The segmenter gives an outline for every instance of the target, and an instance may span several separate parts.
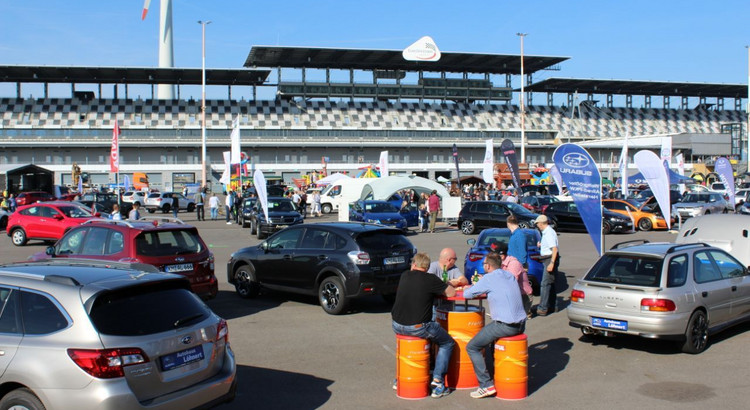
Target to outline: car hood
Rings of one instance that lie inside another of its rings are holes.
[[[363,212],[363,217],[367,219],[399,219],[404,217],[398,213],[392,212],[365,212],[364,214]]]
[[[274,211],[269,211],[268,214],[269,217],[301,217],[301,214],[295,211],[282,212]],[[261,211],[257,214],[261,217],[265,216],[264,215],[262,211]]]
[[[672,205],[676,208],[691,208],[700,207],[700,208],[712,205],[715,203],[699,202],[682,202]]]

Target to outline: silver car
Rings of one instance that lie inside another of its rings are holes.
[[[627,334],[650,338],[679,339],[683,352],[700,353],[707,347],[709,334],[750,318],[750,271],[724,250],[701,243],[684,244],[652,243],[645,241],[630,241],[618,245],[606,252],[574,287],[571,293],[571,303],[567,310],[570,325],[579,328],[587,336]]]
[[[191,292],[189,283],[184,277],[157,272],[146,265],[69,259],[0,266],[0,373],[0,408],[49,409],[183,409],[216,404],[234,399],[236,387],[236,362],[229,345],[227,322],[216,315]]]
[[[692,217],[710,214],[734,212],[734,206],[730,205],[726,200],[722,194],[714,192],[693,192],[684,196],[681,201],[672,205],[672,213],[675,217],[679,216],[682,220]]]

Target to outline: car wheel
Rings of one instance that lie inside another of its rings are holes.
[[[21,228],[17,228],[12,231],[11,235],[12,243],[16,246],[21,246],[25,245],[27,241],[27,237],[25,231]]]
[[[725,214],[729,213],[729,210],[726,208],[724,208],[722,213]]]
[[[319,287],[318,293],[320,305],[326,313],[333,315],[338,315],[344,312],[348,303],[348,299],[345,294],[343,285],[341,281],[338,277],[332,276],[324,279],[321,283]]]
[[[234,284],[236,292],[241,298],[253,298],[258,296],[260,288],[260,284],[255,279],[254,269],[250,265],[245,265],[236,270],[234,277]]]
[[[604,235],[611,233],[611,225],[607,222],[603,222],[602,228],[603,232]]]
[[[40,410],[44,410],[45,408],[41,401],[29,390],[25,388],[19,388],[6,394],[0,402],[0,408],[5,409],[17,409]]]
[[[708,210],[706,210],[704,214],[704,215],[708,215],[712,213]]]
[[[697,354],[702,352],[706,349],[708,340],[708,324],[706,315],[703,311],[699,310],[691,315],[685,334],[685,340],[682,349],[683,352],[693,354]]]
[[[647,218],[643,218],[638,221],[638,228],[643,231],[647,231],[651,230],[653,226],[651,220]]]
[[[5,230],[7,226],[8,218],[6,217],[4,217],[0,219],[0,230]]]
[[[171,208],[169,204],[166,204],[162,206],[162,211],[163,213],[167,213],[169,212]]]
[[[265,238],[265,234],[262,231],[260,226],[256,226],[256,236],[258,240],[263,239]]]
[[[540,285],[536,278],[530,276],[529,279],[530,284],[532,288],[532,294],[535,296],[540,296]]]
[[[194,212],[195,208],[195,204],[191,203],[189,204],[188,204],[187,208],[187,212]]]
[[[155,209],[147,209],[148,213],[149,213],[153,214],[155,211]]]
[[[250,230],[251,235],[255,235],[256,233],[256,226],[255,222],[251,220],[250,223]]]
[[[462,233],[466,235],[470,235],[474,233],[476,229],[475,225],[472,221],[468,220],[464,220],[463,222],[462,220],[461,226],[460,228]]]
[[[331,213],[332,209],[332,205],[328,204],[324,204],[321,206],[321,210],[323,214],[327,214]]]
[[[532,228],[531,223],[526,221],[520,221],[518,225],[520,229],[527,229]]]

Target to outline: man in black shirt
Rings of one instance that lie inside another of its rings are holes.
[[[451,336],[437,323],[432,320],[432,309],[434,297],[444,295],[450,297],[455,296],[455,287],[441,281],[437,276],[427,273],[430,263],[430,258],[424,253],[419,253],[414,256],[411,266],[411,270],[402,274],[399,284],[392,312],[392,326],[395,333],[403,335],[424,338],[438,344],[439,348],[435,362],[431,386],[432,390],[431,397],[438,398],[451,393],[444,385],[444,376],[447,372],[452,351],[455,343]]]

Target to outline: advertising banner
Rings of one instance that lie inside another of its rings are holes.
[[[486,150],[484,160],[483,162],[482,175],[484,182],[488,184],[494,182],[494,152],[493,141],[494,140],[490,139],[486,141]]]
[[[513,142],[509,139],[502,140],[501,147],[500,147],[503,154],[510,170],[514,186],[520,197],[520,178],[518,161]]]
[[[233,122],[233,128],[230,136],[231,144],[231,164],[238,164],[242,162],[241,151],[240,131],[239,122],[239,116]]]
[[[596,164],[587,151],[576,144],[567,143],[559,146],[553,154],[553,160],[578,209],[580,215],[598,253],[601,257],[603,252],[602,229],[601,176]]]
[[[267,221],[269,221],[268,214],[268,206],[267,187],[267,183],[263,174],[261,170],[256,168],[253,175],[253,182],[255,186],[256,190],[256,194],[258,198],[259,203],[261,204],[264,215]]]
[[[380,177],[385,177],[389,176],[388,152],[389,151],[381,151],[380,155],[378,169],[379,167]]]
[[[563,191],[563,181],[559,171],[555,165],[552,165],[549,170],[549,173],[552,177],[558,189],[559,194],[562,195]]]
[[[725,157],[720,157],[715,161],[714,170],[719,176],[722,182],[726,188],[727,195],[729,198],[729,205],[730,203],[733,207],[735,203],[735,183],[733,174],[733,170],[730,161]]]
[[[619,170],[621,178],[621,191],[623,198],[628,198],[628,173],[627,169],[628,161],[628,136],[626,135],[624,140],[624,144],[621,152],[619,166]]]
[[[403,58],[408,61],[423,61],[434,62],[439,60],[441,56],[441,53],[433,39],[428,36],[424,36],[403,50],[402,55]]]
[[[662,162],[666,162],[668,165],[671,164],[672,152],[672,136],[668,137],[662,137],[662,144],[660,154],[660,158]]]
[[[669,189],[670,182],[667,170],[659,157],[652,151],[643,150],[638,152],[634,156],[634,161],[636,166],[648,184],[654,195],[665,219],[669,227],[671,224],[671,207]]]
[[[118,122],[116,120],[113,130],[110,157],[110,172],[117,173],[119,172],[119,140],[120,130]]]

